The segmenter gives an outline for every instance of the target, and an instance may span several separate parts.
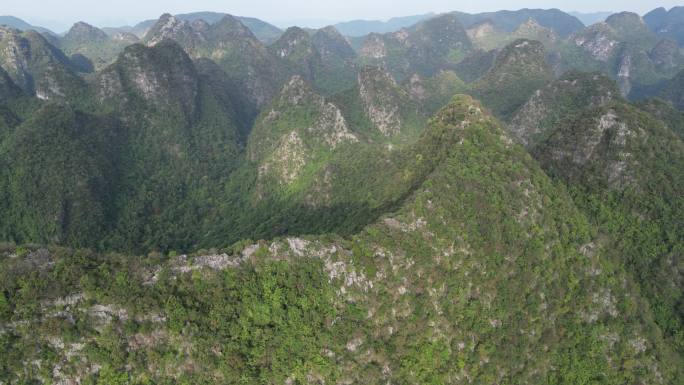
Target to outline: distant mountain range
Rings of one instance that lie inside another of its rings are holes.
[[[475,14],[455,12],[314,28],[288,27],[285,31],[261,20],[218,13],[165,14],[134,26],[102,29],[80,21],[58,36],[9,17],[0,30],[0,384],[287,384],[521,384],[632,384],[681,385],[684,372],[684,61],[681,8],[655,10],[646,16],[620,11],[586,27],[579,18],[556,9],[526,9]]]
[[[55,33],[45,28],[39,26],[35,26],[28,23],[23,20],[13,16],[0,16],[0,25],[5,25],[17,29],[25,31],[26,30],[34,30],[42,33],[45,32],[53,34]]]
[[[372,33],[382,33],[393,32],[403,28],[411,26],[419,22],[432,17],[436,14],[433,13],[429,13],[427,14],[392,18],[386,21],[372,20],[356,20],[334,24],[334,27],[341,33],[346,36],[355,37],[363,36]]]

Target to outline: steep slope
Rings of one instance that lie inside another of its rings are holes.
[[[22,32],[4,27],[0,27],[0,66],[7,72],[14,82],[30,95],[35,95],[42,99],[51,99],[78,98],[83,95],[84,83],[75,73],[74,67],[67,57],[58,49],[52,45],[41,35],[34,31]]]
[[[518,39],[525,39],[539,41],[546,47],[552,48],[559,42],[560,37],[553,29],[540,25],[535,19],[531,18],[521,24],[512,32],[499,29],[489,20],[478,23],[468,28],[467,32],[476,47],[485,51],[500,48]]]
[[[644,15],[644,20],[650,29],[659,36],[677,41],[680,46],[684,46],[684,7],[672,7],[669,11],[664,8],[658,8]]]
[[[669,128],[683,140],[684,140],[684,112],[676,109],[669,103],[661,99],[656,98],[643,101],[637,104],[639,108],[650,113],[667,124]]]
[[[366,225],[386,209],[395,205],[424,175],[413,170],[414,143],[428,119],[420,111],[419,103],[412,101],[408,93],[393,81],[389,75],[376,68],[364,68],[359,75],[357,87],[327,99],[315,93],[302,77],[294,76],[284,87],[280,94],[258,117],[250,135],[247,147],[247,163],[230,178],[223,203],[216,217],[208,219],[207,237],[203,237],[203,245],[223,244],[245,238],[259,238],[285,234],[312,233],[351,233]]]
[[[325,93],[330,94],[341,91],[349,87],[353,82],[356,76],[357,70],[357,55],[346,38],[339,33],[334,27],[329,26],[318,30],[312,36],[312,44],[319,53],[321,60],[321,68],[317,77],[316,87]]]
[[[580,77],[575,84],[562,81],[543,90],[530,101],[514,120],[513,131],[536,140],[528,142],[533,155],[547,172],[567,185],[575,202],[598,227],[599,234],[607,239],[609,256],[623,265],[630,272],[653,307],[656,321],[670,342],[681,354],[684,350],[682,336],[683,316],[680,305],[683,281],[681,251],[684,246],[681,218],[684,214],[684,203],[680,193],[684,187],[682,168],[684,164],[684,144],[673,130],[679,124],[672,120],[665,122],[625,101],[604,85],[605,81],[593,82],[587,77]]]
[[[519,107],[538,89],[552,79],[552,75],[546,60],[546,52],[543,45],[536,41],[520,39],[510,44],[497,53],[494,63],[487,73],[470,86],[470,92],[482,100],[484,104],[500,117],[507,118]]]
[[[316,90],[328,95],[345,90],[352,84],[356,76],[355,53],[345,38],[332,27],[328,27],[317,31],[312,35],[298,27],[291,27],[273,44],[269,48],[273,55],[279,58],[288,74],[303,76],[306,81],[313,85]]]
[[[20,95],[22,91],[13,81],[10,77],[5,70],[0,67],[0,104],[4,104],[11,99],[16,97]]]
[[[128,46],[116,62],[98,76],[98,94],[104,111],[111,111],[121,116],[126,128],[121,168],[124,172],[116,197],[117,215],[112,235],[108,240],[115,249],[128,249],[132,247],[165,247],[183,248],[197,240],[192,235],[199,226],[197,214],[209,209],[209,205],[202,198],[219,187],[237,166],[241,147],[240,125],[229,96],[219,93],[207,81],[212,78],[200,75],[190,58],[177,43],[166,41],[151,47],[139,45]]]
[[[365,66],[359,70],[355,87],[347,91],[334,96],[333,100],[338,104],[347,118],[355,128],[365,136],[377,141],[409,141],[415,138],[423,128],[426,118],[420,116],[419,106],[411,98],[407,90],[399,86],[388,72],[380,68],[371,66]]]
[[[672,77],[684,64],[678,48],[669,41],[660,39],[654,33],[650,31],[643,19],[635,13],[623,12],[611,16],[604,22],[595,24],[572,36],[571,39],[577,47],[581,48],[594,59],[602,63],[597,69],[575,65],[574,69],[585,70],[600,70],[609,74],[617,80],[624,97],[634,89],[646,85],[652,85],[665,78]],[[569,63],[565,68],[573,65]]]
[[[475,25],[487,21],[489,21],[497,28],[507,32],[512,32],[519,28],[519,26],[532,20],[543,27],[551,29],[556,33],[562,37],[566,37],[583,29],[584,25],[576,18],[557,9],[522,9],[515,11],[505,11],[489,12],[473,14],[458,12],[453,13],[466,28],[470,28]]]
[[[192,58],[207,58],[215,61],[235,83],[241,87],[243,92],[255,105],[262,107],[275,95],[283,81],[283,76],[275,58],[261,42],[254,36],[252,32],[237,19],[229,15],[225,16],[219,21],[211,25],[201,20],[197,20],[191,23],[165,13],[149,31],[143,40],[148,45],[152,46],[164,40],[173,40],[179,43]]]
[[[60,47],[66,54],[71,56],[73,60],[80,58],[85,58],[91,63],[85,63],[82,67],[87,70],[99,70],[112,63],[118,55],[126,46],[135,42],[135,38],[121,34],[110,36],[103,31],[84,22],[78,22],[59,40]]]
[[[261,41],[266,44],[272,43],[279,37],[282,32],[280,29],[270,24],[255,18],[235,16],[224,13],[210,12],[196,12],[192,13],[174,15],[175,18],[192,23],[199,21],[203,21],[209,24],[214,24],[220,21],[227,16],[236,18],[244,25],[249,28],[252,33]],[[128,28],[118,29],[117,32],[129,32],[135,34],[142,39],[159,20],[147,20]]]
[[[247,156],[250,160],[259,164],[259,181],[269,178],[275,179],[277,185],[290,185],[296,181],[300,182],[302,174],[315,175],[315,167],[319,167],[322,162],[337,147],[360,140],[349,129],[341,111],[334,105],[325,101],[323,97],[316,94],[305,83],[303,78],[295,76],[285,85],[277,100],[269,107],[269,112],[259,120],[252,131],[247,149]],[[263,196],[265,183],[261,183],[257,193]]]
[[[26,31],[33,30],[42,33],[54,34],[53,32],[45,28],[37,26],[34,26],[16,17],[7,15],[8,16],[0,16],[0,26],[5,26],[22,31]]]
[[[3,202],[0,209],[4,218],[0,227],[0,237],[18,242],[28,242],[33,241],[70,244],[81,247],[92,245],[92,240],[104,238],[106,226],[112,215],[111,209],[112,191],[116,175],[116,162],[118,143],[116,137],[116,127],[113,122],[84,114],[63,106],[47,105],[19,125],[0,145],[0,194]]]
[[[603,245],[590,236],[591,228],[562,189],[553,184],[521,147],[512,144],[491,116],[469,97],[458,97],[432,120],[417,148],[426,178],[398,209],[345,240],[335,236],[281,239],[240,244],[222,253],[166,258],[152,255],[146,258],[99,257],[85,252],[10,249],[2,254],[2,298],[0,314],[6,321],[11,310],[18,322],[4,322],[3,348],[6,381],[38,379],[55,382],[67,379],[111,383],[132,381],[211,383],[312,383],[493,383],[535,384],[540,383],[672,383],[680,373],[671,354],[652,322],[650,310],[637,293],[631,281],[605,257]],[[25,371],[24,362],[36,363]],[[40,355],[43,348],[55,353]],[[49,285],[30,285],[41,280]]]
[[[671,103],[680,110],[684,110],[684,93],[683,89],[684,83],[684,70],[682,70],[672,79],[664,81],[655,87],[648,93],[657,96]]]
[[[367,37],[360,51],[360,58],[363,63],[382,67],[390,71],[397,81],[403,81],[415,73],[428,76],[432,76],[441,70],[451,69],[464,58],[471,49],[472,44],[465,30],[456,17],[450,14],[445,14],[421,22],[410,28],[384,35],[372,34]]]
[[[580,111],[602,107],[619,97],[619,90],[615,87],[615,83],[605,75],[594,73],[571,72],[566,74],[561,78],[536,91],[528,101],[518,109],[507,124],[507,128],[512,137],[529,149],[533,148],[564,121],[570,119]]]

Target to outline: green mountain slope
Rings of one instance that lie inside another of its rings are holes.
[[[299,27],[291,27],[283,33],[281,37],[268,48],[282,63],[282,66],[289,75],[301,75],[319,91],[328,95],[347,89],[353,82],[356,76],[356,54],[344,37],[337,32],[332,26],[317,31],[311,35]]]
[[[8,381],[77,379],[99,383],[135,382],[244,383],[284,382],[459,383],[467,378],[473,383],[562,384],[600,382],[610,384],[629,382],[672,383],[680,372],[629,278],[604,257],[604,246],[591,236],[591,227],[561,188],[552,182],[521,147],[514,145],[481,106],[468,97],[458,97],[432,120],[417,148],[428,176],[399,208],[352,237],[289,238],[237,245],[223,254],[200,254],[196,256],[127,258],[61,250],[46,251],[9,248],[2,256],[3,294],[0,315],[9,321],[1,338],[4,355],[2,378]],[[31,285],[42,280],[50,285]]]
[[[548,87],[532,99],[526,108],[521,109],[513,127],[513,132],[536,140],[527,142],[534,156],[547,172],[567,185],[575,202],[598,227],[600,234],[608,239],[609,256],[626,268],[640,285],[643,295],[649,300],[654,311],[656,321],[671,343],[682,353],[682,341],[681,284],[681,252],[683,245],[681,218],[684,214],[684,202],[681,197],[684,180],[681,170],[684,165],[684,144],[674,131],[681,124],[676,115],[665,116],[665,121],[624,101],[608,88],[594,87],[599,83],[585,75],[568,83],[568,79]]]
[[[378,34],[370,34],[365,40],[359,54],[362,63],[379,66],[387,69],[398,81],[402,81],[416,73],[430,77],[441,70],[451,69],[463,59],[471,49],[472,44],[465,30],[456,17],[450,13],[432,18],[396,32],[382,35]]]
[[[75,61],[79,60],[83,62],[82,67],[85,71],[99,70],[112,63],[127,45],[134,44],[137,40],[135,36],[119,34],[110,37],[103,31],[84,22],[78,22],[59,40],[60,48]]]
[[[684,7],[678,6],[667,10],[664,8],[657,8],[650,12],[644,15],[644,19],[650,29],[659,36],[676,40],[680,46],[684,45]]]
[[[109,201],[113,199],[111,192],[116,174],[115,160],[117,155],[116,126],[111,122],[74,111],[67,107],[52,105],[47,105],[16,127],[2,143],[0,151],[2,204],[3,219],[0,232],[2,238],[23,242],[35,241],[70,244],[81,247],[91,245],[93,240],[104,237],[107,221],[112,218]]]
[[[551,71],[546,61],[546,55],[543,45],[536,41],[521,39],[513,42],[498,52],[492,67],[480,78],[470,86],[470,92],[482,100],[488,108],[492,109],[497,116],[508,118],[519,107],[538,89],[552,79]]]
[[[0,27],[0,66],[7,72],[14,82],[24,90],[27,94],[34,95],[42,99],[53,99],[78,98],[82,96],[85,85],[82,79],[76,75],[74,66],[62,52],[47,41],[45,37],[34,31],[23,32],[5,27]]]
[[[154,45],[165,40],[175,40],[193,58],[207,58],[216,62],[242,91],[256,106],[261,107],[268,103],[277,92],[284,79],[283,69],[279,67],[276,59],[260,41],[256,38],[252,32],[237,19],[228,15],[224,16],[221,20],[213,24],[209,24],[201,20],[197,20],[191,23],[165,13],[147,33],[143,41],[148,45]]]
[[[515,31],[521,25],[532,20],[537,24],[553,30],[562,37],[566,37],[583,29],[584,25],[577,18],[557,9],[522,9],[514,11],[505,11],[487,12],[475,14],[469,14],[458,12],[453,12],[461,23],[468,28],[480,23],[487,21],[491,21],[494,26],[504,31],[511,32]]]

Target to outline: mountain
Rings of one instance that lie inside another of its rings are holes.
[[[4,26],[8,27],[22,31],[26,31],[33,30],[40,33],[45,33],[53,35],[57,35],[55,33],[47,29],[42,27],[34,26],[16,17],[12,16],[0,16],[0,26]]]
[[[552,79],[552,73],[546,61],[546,53],[543,45],[536,41],[521,39],[513,42],[498,52],[492,67],[479,79],[470,86],[470,92],[482,100],[496,115],[505,119],[515,112],[533,93]]]
[[[551,82],[538,90],[518,109],[507,124],[507,128],[512,137],[528,148],[533,148],[560,124],[565,121],[570,119],[581,110],[589,110],[603,107],[619,96],[619,90],[615,87],[615,82],[605,75],[598,73],[569,72],[556,81]]]
[[[604,22],[595,24],[584,29],[573,37],[574,43],[583,48],[595,58],[602,61],[606,62],[610,60],[619,48],[620,43],[630,43],[634,45],[649,45],[655,43],[656,37],[648,30],[646,25],[641,17],[633,13],[624,12],[612,15]]]
[[[48,105],[41,108],[28,119],[13,129],[12,133],[3,141],[0,153],[0,162],[3,166],[0,181],[4,204],[2,210],[5,216],[0,229],[3,238],[23,242],[33,239],[41,239],[46,242],[65,243],[86,247],[92,239],[104,236],[105,226],[112,213],[108,210],[114,179],[112,163],[115,158],[114,150],[117,145],[114,136],[115,129],[112,122],[77,112],[67,107]]]
[[[71,56],[72,61],[79,63],[80,68],[85,72],[90,72],[101,69],[113,62],[119,54],[125,47],[138,41],[134,34],[118,33],[110,36],[102,30],[83,22],[77,22],[59,41],[59,46],[66,54]]]
[[[0,103],[4,103],[18,96],[22,93],[21,89],[15,84],[9,75],[5,70],[0,67]]]
[[[392,18],[386,21],[372,20],[354,20],[335,24],[334,26],[339,32],[345,36],[355,37],[359,37],[374,33],[389,33],[399,31],[400,29],[410,27],[420,22],[435,16],[432,12],[427,14]]]
[[[266,241],[241,243],[223,251],[174,256],[125,257],[67,250],[6,247],[2,255],[2,318],[22,321],[6,323],[3,381],[28,380],[39,376],[53,382],[70,380],[109,383],[185,380],[191,383],[214,382],[239,376],[242,382],[366,382],[456,383],[467,376],[477,383],[487,383],[493,379],[509,379],[513,383],[582,383],[596,378],[672,383],[681,369],[653,322],[652,313],[627,274],[612,262],[602,241],[592,235],[592,224],[573,206],[571,197],[551,180],[520,146],[513,145],[495,119],[476,101],[460,95],[434,117],[411,154],[425,177],[398,207],[351,236],[289,237]],[[22,370],[25,361],[38,362],[45,372]],[[38,347],[65,346],[45,356]],[[185,364],[177,365],[177,354]]]
[[[595,24],[572,36],[571,39],[576,46],[581,48],[595,60],[602,63],[598,67],[591,70],[599,69],[612,75],[619,83],[623,95],[629,95],[632,90],[647,85],[653,85],[666,78],[672,77],[683,64],[678,48],[668,41],[660,39],[654,33],[650,31],[644,20],[637,14],[626,12],[611,15],[605,22]],[[580,68],[575,69],[586,70],[590,68]]]
[[[225,13],[209,12],[196,12],[192,13],[173,15],[179,20],[187,21],[191,23],[201,20],[213,25],[228,16],[235,18],[251,30],[254,35],[260,40],[265,43],[270,43],[276,40],[282,32],[279,28],[256,18],[233,16]],[[132,27],[120,29],[116,29],[117,32],[129,32],[135,34],[142,39],[159,20],[147,20],[137,24]]]
[[[472,44],[465,30],[455,16],[451,14],[445,14],[419,23],[410,28],[393,33],[385,34],[369,34],[365,40],[359,54],[362,63],[372,65],[380,66],[389,70],[398,81],[402,81],[415,73],[430,76],[442,70],[452,68],[465,57],[472,48]]]
[[[648,112],[667,124],[668,127],[684,141],[684,114],[682,111],[675,108],[669,103],[661,99],[653,98],[637,103],[640,109]]]
[[[189,55],[194,58],[207,58],[216,62],[241,90],[244,95],[255,105],[261,107],[271,99],[277,92],[283,78],[282,69],[278,66],[276,57],[237,19],[231,16],[226,16],[217,23],[211,24],[198,20],[191,23],[177,18],[165,13],[149,31],[143,40],[147,45],[154,45],[168,39],[178,42]]]
[[[658,36],[672,39],[678,42],[680,46],[684,46],[684,7],[672,7],[669,11],[664,8],[657,8],[644,15],[644,20],[650,29],[658,35]]]
[[[113,64],[101,71],[89,86],[92,97],[71,107],[59,104],[40,106],[11,131],[2,143],[3,178],[0,189],[7,199],[3,211],[2,237],[23,242],[30,239],[92,247],[99,244],[118,249],[142,246],[152,237],[171,246],[197,242],[184,232],[199,227],[198,219],[187,216],[207,208],[200,197],[226,178],[237,167],[243,142],[240,118],[233,108],[241,106],[229,94],[217,91],[210,75],[200,71],[177,43],[166,41],[151,47],[137,44],[127,47]]]
[[[594,12],[590,13],[574,12],[569,12],[570,15],[575,17],[581,21],[585,26],[589,26],[597,23],[605,21],[608,17],[615,13],[613,12]]]
[[[667,101],[673,105],[676,108],[680,110],[684,110],[684,93],[682,90],[682,86],[684,83],[684,70],[681,70],[674,78],[663,81],[659,84],[636,91],[635,92],[639,98],[642,98],[650,96],[655,96]]]
[[[23,32],[5,27],[0,27],[0,66],[7,72],[14,82],[27,94],[34,95],[42,99],[55,99],[82,96],[85,83],[76,73],[76,66],[66,57],[64,53],[47,41],[44,36],[34,31]]]
[[[498,28],[504,31],[509,32],[515,31],[520,25],[531,19],[542,26],[553,30],[562,37],[566,37],[583,29],[584,25],[575,17],[556,9],[522,9],[515,11],[502,11],[471,14],[456,12],[453,13],[457,18],[467,29],[477,24],[488,21]]]
[[[561,38],[553,29],[545,27],[537,23],[534,19],[530,18],[526,22],[519,25],[514,31],[510,32],[498,29],[490,20],[487,20],[472,26],[467,30],[468,35],[476,47],[482,50],[487,51],[500,48],[518,39],[525,39],[539,41],[546,47],[550,48],[555,47]]]
[[[607,82],[590,75],[574,75],[546,88],[532,98],[513,121],[512,131],[531,147],[531,152],[548,174],[557,178],[566,184],[575,202],[601,230],[601,234],[609,238],[609,254],[629,271],[636,279],[654,311],[655,320],[673,346],[680,352],[684,349],[682,334],[684,318],[680,308],[682,288],[680,269],[682,263],[679,252],[684,244],[679,218],[684,214],[684,203],[679,192],[684,184],[681,169],[684,164],[684,143],[674,132],[681,123],[681,117],[666,111],[660,117],[647,112],[654,105],[643,110],[621,98]]]
[[[652,31],[650,23],[669,14],[664,9],[645,18],[625,11],[587,27],[559,10],[521,10],[477,14],[445,13],[390,32],[350,38],[334,28],[273,30],[258,21],[219,13],[165,15],[147,25],[142,39],[130,28],[102,30],[80,21],[64,37],[0,27],[0,384],[550,384],[680,384],[684,376],[684,108],[682,102],[684,59],[678,41]],[[255,36],[259,24],[271,37]]]
[[[298,27],[291,27],[282,34],[280,38],[268,47],[272,54],[280,60],[290,75],[301,75],[318,90],[326,94],[331,94],[347,89],[356,76],[356,54],[345,38],[336,31],[334,27],[328,27],[318,30],[311,35],[306,31]]]

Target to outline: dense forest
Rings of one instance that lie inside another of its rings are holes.
[[[130,27],[100,29],[80,21],[62,36],[10,17],[0,17],[0,72],[0,384],[380,384],[684,384],[684,104],[680,84],[684,76],[684,12],[659,8],[643,16],[623,11],[589,26],[559,10],[524,10],[469,14],[458,12],[373,22],[351,22],[319,29],[293,27],[283,31],[261,20],[207,12],[162,17]]]

